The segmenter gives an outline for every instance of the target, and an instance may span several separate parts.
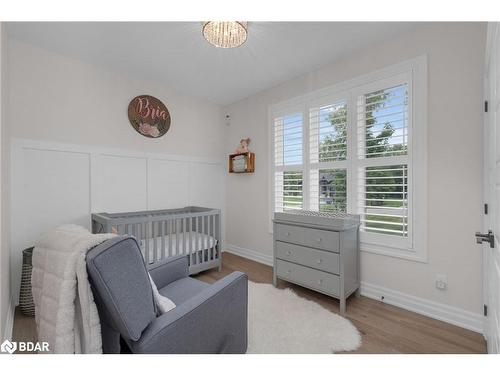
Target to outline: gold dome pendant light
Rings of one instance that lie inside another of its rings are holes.
[[[203,35],[208,42],[213,45],[220,48],[233,48],[238,47],[246,41],[248,33],[248,23],[240,21],[210,21],[203,24]]]

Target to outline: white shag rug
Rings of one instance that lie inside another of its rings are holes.
[[[315,302],[299,297],[290,289],[277,289],[273,285],[256,283],[248,281],[248,288],[249,298],[248,305],[248,331],[249,337],[247,354],[265,354],[288,353],[294,354],[307,353],[330,353],[355,350],[361,345],[361,337],[358,331],[350,321],[338,315],[327,310]]]

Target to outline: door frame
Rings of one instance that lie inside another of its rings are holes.
[[[483,118],[483,203],[488,205],[488,214],[483,211],[482,229],[484,234],[491,230],[495,230],[500,216],[500,213],[495,211],[494,218],[492,212],[498,208],[494,207],[495,201],[495,197],[490,196],[492,193],[490,181],[497,178],[494,166],[490,168],[491,160],[496,160],[496,147],[500,147],[500,145],[496,145],[496,132],[491,123],[492,119],[492,109],[498,99],[491,96],[491,61],[492,55],[495,51],[494,43],[500,43],[500,38],[498,34],[500,30],[500,24],[496,22],[489,22],[487,28],[487,35],[485,53],[485,59],[483,77],[483,103],[488,103],[488,111],[484,108]],[[485,242],[482,246],[482,270],[483,304],[489,307],[491,303],[489,293],[489,270],[491,255],[491,247]],[[490,320],[491,314],[483,317],[483,335],[488,344],[488,353],[491,349],[492,325]],[[496,232],[495,239],[500,234]],[[496,241],[495,246],[499,246],[498,241]]]

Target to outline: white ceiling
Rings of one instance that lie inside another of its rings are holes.
[[[226,105],[328,64],[365,46],[397,35],[414,27],[416,23],[302,22],[250,22],[247,42],[239,48],[225,50],[213,47],[204,40],[201,33],[201,22],[121,23],[59,23],[8,23],[8,34],[14,38],[75,58],[107,68],[111,68],[138,78],[156,80],[172,89],[186,94],[204,98],[214,103]]]

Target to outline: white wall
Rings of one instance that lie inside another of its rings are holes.
[[[226,232],[227,246],[237,252],[250,254],[258,259],[269,260],[272,254],[272,236],[269,232],[268,195],[268,165],[270,158],[268,146],[268,108],[272,104],[388,66],[424,54],[428,54],[428,263],[420,263],[364,252],[362,256],[362,280],[365,286],[377,287],[378,292],[383,291],[424,304],[428,310],[434,302],[440,303],[439,308],[448,314],[465,315],[479,325],[482,306],[481,277],[481,248],[475,245],[474,232],[481,228],[482,192],[482,79],[486,24],[462,23],[423,24],[412,31],[379,45],[360,51],[336,63],[235,103],[222,110],[231,116],[225,152],[231,152],[243,136],[252,138],[251,147],[256,154],[256,170],[254,174],[227,176],[227,199]],[[448,275],[448,291],[439,291],[433,286],[436,273]]]
[[[8,121],[12,131],[12,137],[138,150],[144,151],[195,156],[223,156],[223,125],[220,119],[220,107],[202,100],[178,94],[155,82],[138,80],[20,42],[9,39],[7,52],[9,65]],[[127,113],[128,104],[134,97],[141,94],[147,94],[158,97],[168,108],[172,118],[170,130],[162,138],[154,139],[141,136],[133,129],[128,120]]]
[[[5,40],[4,25],[2,22],[0,25],[0,131],[0,166],[1,170],[0,177],[0,208],[1,212],[0,219],[0,340],[10,335],[12,320],[10,282],[10,201],[9,194],[10,152],[9,131],[8,126],[5,120],[6,85],[5,72],[6,67],[5,60]]]
[[[70,222],[90,227],[90,213],[182,207],[186,205],[204,205],[224,209],[224,146],[223,137],[225,129],[220,116],[220,107],[206,101],[173,92],[157,83],[139,80],[112,72],[23,43],[9,39],[7,47],[9,89],[7,93],[8,109],[6,121],[11,129],[12,149],[12,234],[11,255],[13,296],[17,298],[19,287],[22,249],[31,245],[42,233],[61,224]],[[166,103],[172,118],[170,130],[161,139],[144,138],[132,128],[127,117],[127,108],[131,98],[141,94],[151,94]]]

